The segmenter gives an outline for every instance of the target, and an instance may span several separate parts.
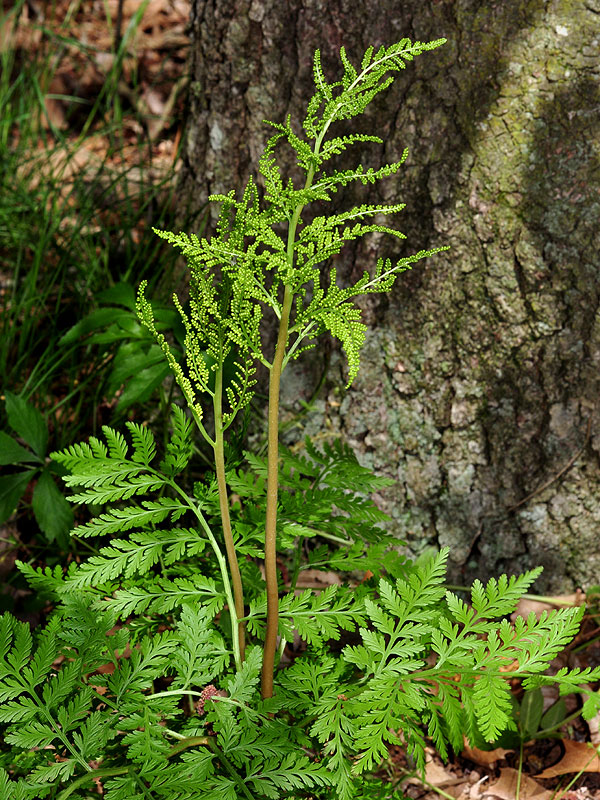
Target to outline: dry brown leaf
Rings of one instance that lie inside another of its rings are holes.
[[[506,754],[515,752],[512,750],[501,748],[496,748],[492,750],[486,751],[481,750],[475,747],[471,747],[465,739],[465,746],[462,755],[472,761],[482,766],[489,766],[499,760],[504,758]]]
[[[587,772],[600,772],[600,758],[596,750],[591,744],[584,742],[578,742],[566,739],[563,742],[565,753],[559,762],[540,773],[535,777],[548,778],[570,773]]]
[[[587,720],[587,723],[590,735],[590,740],[593,745],[596,746],[600,745],[600,715],[596,714],[595,716]]]
[[[499,672],[510,672],[517,671],[520,667],[518,659],[514,659],[510,664],[504,664],[499,667]]]
[[[532,612],[539,616],[544,611],[549,611],[559,607],[571,607],[580,605],[585,602],[585,595],[580,591],[575,593],[566,595],[550,596],[544,599],[544,601],[531,599],[527,597],[521,598],[518,603],[516,610],[511,616],[512,622],[517,616],[526,617]]]
[[[468,791],[469,800],[480,800],[481,797],[485,790],[485,785],[489,779],[488,774],[480,777],[478,772],[474,771],[468,775],[470,785]]]
[[[301,572],[296,584],[297,588],[321,588],[333,584],[341,584],[341,579],[338,573],[330,571],[322,571],[315,569],[306,569]]]
[[[431,787],[438,789],[443,789],[445,794],[457,798],[464,796],[468,796],[469,789],[471,788],[468,778],[463,775],[459,776],[447,770],[441,762],[436,758],[428,757],[426,762],[425,771],[425,785]],[[406,783],[418,786],[423,786],[423,782],[417,777],[413,777],[407,778]],[[436,800],[440,797],[436,795]]]
[[[450,783],[456,783],[456,775],[447,771],[443,765],[434,760],[430,760],[426,763],[425,772],[425,778],[427,782],[433,786],[438,787],[446,786]]]
[[[500,778],[493,784],[487,787],[481,795],[482,798],[493,796],[502,800],[515,800],[518,781],[518,771],[512,768],[504,768],[500,770]],[[553,792],[546,790],[532,778],[525,775],[521,775],[519,796],[520,800],[549,800],[553,797]]]

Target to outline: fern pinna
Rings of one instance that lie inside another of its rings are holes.
[[[357,67],[341,50],[342,78],[329,84],[315,53],[315,89],[299,134],[289,120],[276,124],[259,163],[260,182],[250,180],[239,200],[234,192],[212,198],[222,206],[216,233],[211,239],[159,231],[186,256],[191,271],[189,308],[175,299],[186,333],[183,360],[156,325],[142,284],[137,312],[168,360],[186,411],[175,403],[165,446],[159,448],[149,427],[129,421],[125,435],[111,428],[52,457],[63,466],[71,502],[92,508],[92,516],[72,531],[89,558],[45,569],[18,564],[31,586],[54,607],[45,628],[32,634],[28,625],[5,614],[0,620],[0,713],[5,742],[0,763],[0,800],[87,799],[101,795],[108,800],[262,800],[266,798],[317,798],[321,800],[402,797],[391,784],[373,777],[392,744],[405,746],[422,770],[427,736],[444,756],[463,747],[463,735],[492,742],[512,724],[509,677],[532,689],[554,680],[563,692],[581,691],[588,696],[582,713],[590,717],[600,705],[589,684],[600,678],[600,669],[545,674],[552,658],[575,634],[583,609],[574,607],[509,623],[508,616],[539,572],[474,584],[469,603],[444,588],[446,551],[414,564],[401,557],[370,494],[390,483],[361,466],[346,444],[326,441],[292,452],[279,447],[279,392],[283,370],[326,331],[338,338],[348,357],[348,384],[357,375],[365,328],[352,298],[365,293],[389,291],[400,272],[446,248],[437,247],[394,261],[381,259],[353,285],[339,286],[335,269],[320,270],[349,241],[374,232],[404,235],[372,220],[401,211],[403,203],[360,205],[345,212],[302,219],[305,206],[325,202],[351,182],[370,184],[395,175],[406,158],[384,167],[335,170],[331,160],[355,143],[382,143],[379,137],[360,134],[329,135],[334,124],[359,115],[413,58],[444,43],[402,41],[389,47],[369,48]],[[257,368],[269,371],[267,458],[248,451],[244,460],[227,457],[226,441],[239,415],[252,401]],[[305,178],[300,188],[281,175],[275,152],[281,142],[292,148]],[[190,467],[196,430],[213,453],[214,472],[198,476]],[[339,580],[321,591],[298,588],[305,569],[338,574]],[[275,352],[265,352],[262,323],[270,314],[279,326]]]

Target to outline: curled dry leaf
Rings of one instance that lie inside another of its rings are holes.
[[[506,754],[514,752],[513,750],[501,748],[497,748],[487,751],[481,750],[475,747],[471,747],[465,739],[465,746],[462,755],[480,766],[489,766],[504,758]]]
[[[469,781],[465,775],[458,776],[446,768],[437,757],[432,757],[432,754],[428,754],[426,761],[425,772],[424,776],[426,785],[437,790],[443,789],[444,795],[457,798],[462,797],[466,797],[470,788]],[[406,784],[411,784],[417,786],[423,786],[422,782],[419,777],[413,777],[406,779]],[[439,800],[439,795],[434,796]],[[429,797],[429,794],[424,797]]]
[[[457,777],[455,774],[449,771],[436,759],[430,759],[426,762],[425,773],[425,778],[428,783],[436,787],[442,787],[451,785],[456,783]],[[465,781],[461,777],[460,782]]]
[[[570,773],[587,772],[600,772],[600,758],[596,749],[591,743],[573,741],[565,739],[563,743],[565,749],[565,753],[559,762],[540,773],[535,777],[548,778]]]
[[[517,797],[518,771],[512,768],[504,768],[500,770],[500,777],[497,781],[486,788],[481,795],[482,798],[489,798],[494,797],[500,800],[513,800]],[[545,789],[536,781],[532,778],[525,775],[521,775],[519,795],[520,800],[551,800],[554,793]]]

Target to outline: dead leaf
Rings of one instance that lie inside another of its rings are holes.
[[[519,772],[512,768],[504,768],[500,770],[500,776],[499,780],[487,787],[481,795],[482,798],[493,796],[502,800],[515,800]],[[519,796],[520,800],[550,800],[554,793],[545,789],[531,777],[525,775],[521,775]]]
[[[546,597],[542,600],[538,600],[524,597],[519,600],[516,610],[510,617],[513,622],[516,617],[520,616],[525,618],[532,612],[539,617],[543,611],[550,611],[556,608],[579,606],[585,602],[585,596],[580,590],[572,594]]]
[[[338,573],[330,571],[322,571],[315,569],[306,569],[301,572],[296,584],[297,588],[302,589],[310,588],[321,589],[332,584],[341,585],[341,579]]]
[[[517,671],[520,667],[519,662],[516,658],[509,664],[504,664],[499,667],[499,672],[508,672]]]
[[[444,789],[444,794],[457,798],[468,795],[469,789],[471,788],[468,780],[464,775],[458,776],[454,773],[447,770],[438,758],[434,758],[428,756],[426,762],[424,780],[425,785],[431,788],[440,789]],[[407,778],[406,783],[418,786],[423,786],[423,782],[417,777],[413,777]]]
[[[484,775],[483,777],[479,777],[479,773],[474,771],[468,775],[470,786],[468,792],[469,800],[479,800],[486,788],[484,785],[489,779],[489,775]]]
[[[59,130],[65,130],[68,126],[63,106],[61,102],[51,97],[45,97],[44,100],[46,115],[42,117],[42,124],[44,128],[48,127],[50,125]]]
[[[447,771],[443,765],[434,760],[430,760],[426,763],[425,772],[425,778],[428,783],[436,787],[442,787],[456,782],[456,775]]]
[[[566,739],[563,742],[565,753],[559,762],[535,776],[545,778],[553,777],[570,773],[587,772],[600,772],[600,758],[595,748],[590,743],[573,741]]]
[[[465,746],[462,755],[477,764],[483,766],[489,766],[499,760],[504,758],[507,754],[515,751],[502,748],[496,748],[492,750],[486,751],[481,750],[475,747],[471,747],[465,739]]]

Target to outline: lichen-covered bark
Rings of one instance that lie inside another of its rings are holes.
[[[326,69],[332,69],[341,44],[356,60],[369,44],[390,43],[406,35],[423,40],[446,36],[448,45],[415,61],[361,123],[362,129],[383,135],[386,145],[351,154],[366,164],[394,160],[407,145],[411,153],[404,172],[378,189],[383,197],[408,203],[397,224],[408,236],[405,244],[374,239],[348,251],[339,263],[340,274],[351,275],[371,266],[379,249],[392,256],[444,243],[453,247],[401,277],[391,297],[361,304],[370,326],[359,379],[345,392],[341,360],[334,350],[328,384],[313,412],[302,419],[305,431],[343,432],[364,461],[399,481],[380,501],[393,518],[393,529],[414,553],[430,546],[450,545],[452,574],[456,581],[543,564],[547,569],[540,588],[557,589],[600,582],[600,487],[598,409],[600,346],[599,284],[600,0],[439,0],[435,2],[346,0],[196,0],[193,20],[194,74],[185,189],[202,203],[210,192],[240,187],[256,162],[268,133],[261,120],[298,119],[311,92],[311,53],[320,47]],[[311,394],[322,365],[321,350],[290,374],[286,393],[290,403]],[[350,205],[357,197],[346,194],[339,202]]]

